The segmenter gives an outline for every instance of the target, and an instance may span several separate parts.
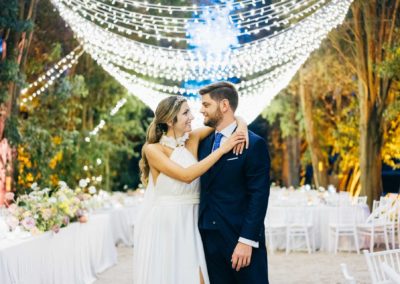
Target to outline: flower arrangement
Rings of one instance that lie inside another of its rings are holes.
[[[13,232],[17,227],[34,235],[43,232],[51,230],[57,233],[61,228],[66,226],[71,222],[75,221],[86,222],[87,218],[86,213],[88,209],[84,206],[91,197],[90,195],[81,191],[75,191],[69,188],[65,182],[60,181],[57,188],[53,190],[46,188],[40,189],[35,182],[31,187],[32,191],[28,194],[21,195],[16,199],[14,199],[14,194],[10,192],[5,195],[8,203],[14,202],[8,206],[6,214],[6,222]]]

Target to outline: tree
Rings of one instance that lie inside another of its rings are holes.
[[[302,119],[299,110],[299,100],[293,88],[289,87],[284,90],[272,101],[270,106],[263,111],[262,116],[267,119],[273,130],[271,134],[272,145],[275,149],[271,151],[272,161],[272,169],[276,178],[282,179],[284,185],[297,187],[300,183],[300,152],[301,134],[300,123]]]
[[[331,40],[336,49],[357,75],[358,86],[360,138],[360,155],[361,193],[368,196],[369,204],[374,200],[378,199],[382,192],[381,172],[382,168],[382,148],[384,140],[385,111],[395,97],[390,95],[394,79],[393,75],[380,73],[377,69],[388,57],[389,51],[396,43],[398,39],[395,32],[399,25],[399,0],[378,1],[374,0],[368,1],[356,0],[351,7],[351,15],[345,24],[340,28],[340,32],[332,34]]]

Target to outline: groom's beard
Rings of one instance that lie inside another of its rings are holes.
[[[222,120],[223,116],[222,112],[218,109],[217,109],[215,113],[211,116],[208,116],[208,121],[207,119],[204,123],[205,126],[213,127],[211,128],[216,128]]]

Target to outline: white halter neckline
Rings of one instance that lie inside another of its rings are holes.
[[[186,132],[183,136],[175,139],[175,138],[164,135],[161,138],[159,142],[161,145],[166,146],[170,148],[174,149],[178,147],[183,147],[185,146],[185,142],[189,139],[189,134],[187,133]]]

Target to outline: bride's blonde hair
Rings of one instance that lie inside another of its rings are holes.
[[[155,115],[152,121],[147,130],[146,141],[142,148],[142,155],[140,160],[139,165],[141,176],[141,181],[144,185],[148,185],[148,180],[150,169],[149,164],[144,151],[146,145],[151,144],[158,143],[164,133],[168,131],[168,127],[167,123],[172,121],[174,125],[177,121],[177,116],[180,110],[181,106],[187,100],[182,96],[171,96],[162,100],[158,105],[155,112]]]

